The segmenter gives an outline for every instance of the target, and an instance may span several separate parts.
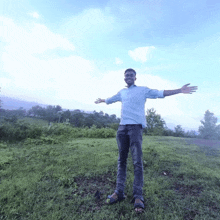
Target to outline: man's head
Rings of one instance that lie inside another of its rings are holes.
[[[128,86],[129,87],[134,84],[134,83],[136,79],[136,74],[135,70],[134,70],[130,68],[128,69],[126,69],[124,74],[125,78],[124,79]]]

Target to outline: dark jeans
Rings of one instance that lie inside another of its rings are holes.
[[[123,195],[124,193],[125,184],[126,178],[127,159],[128,157],[129,149],[130,147],[133,162],[134,170],[133,194],[134,199],[138,198],[142,200],[144,203],[144,199],[142,195],[143,181],[143,171],[142,150],[142,135],[143,131],[142,126],[141,124],[135,124],[133,125],[119,125],[119,127],[117,133],[117,142],[119,151],[118,164],[117,180],[117,184],[115,192],[119,195]]]

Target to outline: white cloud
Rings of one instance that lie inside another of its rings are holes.
[[[119,58],[115,58],[115,62],[117,66],[118,65],[123,64],[123,61]]]
[[[50,100],[50,97],[55,98],[62,96],[72,96],[76,97],[82,95],[79,92],[84,84],[88,85],[88,81],[90,77],[90,73],[94,71],[94,63],[81,57],[72,55],[68,57],[62,57],[54,59],[53,58],[45,60],[37,57],[36,54],[41,54],[48,50],[53,50],[57,48],[64,50],[74,50],[75,48],[73,44],[61,36],[50,31],[46,26],[34,23],[32,25],[20,26],[16,25],[13,20],[1,17],[0,19],[3,25],[0,28],[0,37],[5,44],[4,51],[1,53],[2,71],[8,75],[0,80],[1,85],[5,85],[2,89],[6,95],[14,93],[18,96],[21,95],[28,94],[28,96],[35,96]]]
[[[55,103],[69,105],[68,108],[78,108],[71,103],[79,102],[97,107],[93,102],[100,97],[109,97],[114,94],[125,85],[123,78],[123,71],[111,71],[100,74],[102,78],[97,80],[96,75],[99,71],[94,62],[75,55],[70,55],[66,57],[56,57],[50,56],[46,59],[42,54],[49,50],[53,50],[57,48],[64,50],[75,50],[74,45],[65,38],[50,31],[46,26],[35,23],[31,25],[21,26],[15,24],[13,20],[1,17],[3,26],[0,26],[0,37],[5,44],[4,50],[1,54],[0,61],[4,64],[0,67],[6,75],[4,78],[0,78],[0,85],[5,96],[11,96],[22,97],[31,100],[37,100],[46,104]],[[110,106],[104,106],[108,109],[114,109],[118,104]]]
[[[149,46],[145,47],[139,47],[133,50],[132,52],[130,49],[128,53],[130,57],[134,60],[138,62],[143,62],[143,63],[147,61],[149,58],[150,60],[150,52],[154,49],[156,48],[153,46]]]
[[[46,26],[40,24],[34,23],[28,24],[24,27],[16,25],[11,19],[0,17],[0,21],[2,21],[2,26],[0,26],[0,36],[4,40],[2,41],[10,43],[6,47],[8,53],[13,53],[14,55],[23,53],[27,54],[42,53],[47,50],[50,49],[60,48],[66,50],[74,50],[75,48],[73,44],[63,37],[61,35],[55,34],[49,30]]]
[[[108,12],[100,9],[89,9],[85,10],[81,13],[70,18],[62,25],[62,27],[60,31],[70,38],[76,39],[87,38],[88,41],[89,36],[94,35],[95,35],[97,39],[98,35],[103,37],[103,34],[107,34],[113,30],[114,26],[114,17],[108,14]]]
[[[31,12],[33,13],[28,13],[29,15],[33,17],[38,19],[40,16],[37,12]]]

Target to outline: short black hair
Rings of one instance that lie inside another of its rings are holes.
[[[128,69],[126,69],[124,73],[124,74],[129,71],[131,71],[135,73],[136,76],[136,71],[134,69],[130,68]]]

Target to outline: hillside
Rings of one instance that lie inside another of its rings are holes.
[[[60,142],[58,137],[54,137],[57,141],[50,144],[24,143],[11,144],[7,143],[0,143],[0,164],[2,168],[0,172],[0,195],[0,219],[94,219],[170,219],[181,219],[186,220],[207,219],[211,220],[220,219],[220,176],[219,172],[220,160],[220,141],[214,143],[201,140],[169,137],[143,137],[143,153],[144,179],[143,194],[145,201],[145,211],[141,216],[137,217],[132,204],[133,192],[134,171],[131,154],[128,155],[126,184],[125,191],[126,199],[120,203],[109,206],[104,204],[107,196],[112,194],[116,186],[118,150],[115,138],[73,138]]]
[[[4,96],[1,97],[2,103],[2,108],[5,109],[12,110],[16,110],[20,108],[21,107],[27,110],[31,109],[34,106],[39,105],[43,107],[45,107],[47,106],[36,102],[30,102],[20,99],[13,98]]]
[[[19,109],[21,107],[27,110],[31,109],[34,106],[38,105],[42,107],[44,107],[48,106],[37,102],[31,102],[20,99],[3,96],[1,97],[2,103],[2,107],[3,109],[14,110]],[[172,130],[174,130],[174,127],[178,126],[176,124],[170,123],[165,120],[166,122],[167,127]],[[182,128],[186,131],[194,130],[196,129],[188,127],[184,127]],[[81,112],[89,113],[93,113],[93,111],[85,111],[81,109]],[[220,122],[220,115],[216,115],[217,119],[218,117],[218,122]],[[71,111],[75,109],[70,109]],[[64,109],[62,110],[66,110],[68,109]]]
[[[12,110],[16,110],[22,107],[23,109],[28,110],[32,108],[34,106],[38,105],[45,108],[45,107],[49,105],[49,104],[47,105],[36,102],[31,102],[20,99],[14,98],[3,96],[1,97],[2,103],[2,108],[5,109]],[[93,113],[93,111],[87,111],[81,110],[82,112],[89,113]],[[71,111],[75,109],[69,109]],[[64,109],[62,110],[66,110],[68,109]]]

